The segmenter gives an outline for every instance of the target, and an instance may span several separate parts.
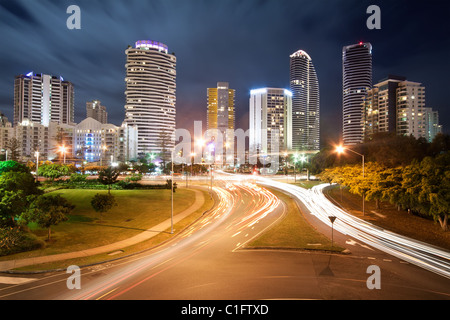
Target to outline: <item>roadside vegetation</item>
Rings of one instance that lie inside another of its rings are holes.
[[[38,172],[49,179],[44,182],[39,182],[26,165],[11,160],[0,162],[0,256],[18,254],[22,257],[59,253],[105,244],[129,237],[170,217],[170,208],[171,180],[167,180],[165,184],[151,185],[142,185],[138,182],[142,177],[139,173],[131,175],[124,180],[118,181],[118,170],[114,168],[101,168],[97,179],[87,179],[87,175],[74,172],[71,165],[44,163],[40,166]],[[174,212],[182,211],[190,206],[195,199],[192,189],[177,190]],[[176,191],[176,182],[173,187]]]
[[[365,155],[364,172],[360,157],[349,153],[340,156],[331,148],[324,150],[313,159],[312,164],[317,175],[323,182],[335,183],[345,188],[352,194],[362,197],[367,201],[374,200],[376,209],[380,209],[383,201],[393,205],[399,210],[427,219],[432,219],[438,223],[443,231],[449,231],[448,223],[450,208],[450,139],[448,135],[439,134],[432,143],[410,137],[402,137],[383,134],[375,136],[373,140],[352,148],[361,154]]]

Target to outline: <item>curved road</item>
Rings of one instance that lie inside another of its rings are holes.
[[[450,299],[450,282],[447,278],[411,263],[400,257],[384,252],[372,244],[368,245],[361,239],[340,229],[337,222],[334,240],[352,252],[348,255],[280,250],[242,250],[245,244],[282,219],[286,210],[285,204],[261,184],[283,190],[297,200],[306,218],[324,234],[329,235],[330,227],[309,206],[319,199],[312,191],[296,194],[299,190],[287,190],[288,185],[265,179],[246,176],[215,174],[214,191],[217,198],[217,207],[197,223],[160,247],[129,258],[81,269],[81,289],[67,289],[66,282],[69,275],[63,272],[41,275],[20,276],[31,280],[12,285],[0,285],[0,299],[58,299],[101,300],[128,299],[177,300],[318,299]],[[367,282],[369,277],[368,268],[375,265],[381,270],[381,289],[368,289]],[[325,217],[329,216],[331,208],[322,208]]]

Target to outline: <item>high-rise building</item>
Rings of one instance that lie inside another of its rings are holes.
[[[15,137],[14,132],[14,128],[13,130],[12,124],[8,119],[3,113],[0,113],[0,152],[6,156],[7,145],[10,138]]]
[[[372,44],[361,42],[359,43],[343,47],[343,141],[344,145],[354,145],[363,142],[364,134],[363,101],[368,90],[372,89]]]
[[[235,129],[235,109],[234,105],[235,101],[235,90],[229,88],[229,82],[218,82],[216,88],[207,88],[207,129],[218,129],[224,132],[228,129]]]
[[[438,111],[431,110],[433,109],[428,107],[425,110],[425,118],[427,131],[426,138],[428,142],[432,142],[436,136],[437,134],[442,133],[442,125],[439,124],[439,116]]]
[[[216,151],[220,148],[226,153],[227,148],[234,148],[234,135],[229,131],[227,135],[227,130],[234,130],[235,128],[235,90],[229,88],[229,82],[218,82],[216,88],[207,88],[207,129],[211,132],[211,136],[207,139],[216,140],[214,147]],[[217,129],[219,134],[221,134],[221,139],[218,139],[215,135],[212,129]],[[218,153],[216,156],[222,157]],[[217,145],[222,142],[222,145]]]
[[[125,52],[127,56],[126,69],[126,87],[125,124],[137,126],[138,132],[138,154],[153,153],[165,153],[174,148],[175,141],[176,109],[176,58],[174,54],[169,54],[167,46],[159,42],[147,40],[140,40],[135,43],[135,48],[129,46]]]
[[[297,151],[300,150],[320,150],[320,114],[319,87],[317,75],[311,57],[305,51],[300,50],[290,55],[290,90],[292,93],[292,149]]]
[[[374,133],[381,132],[396,132],[397,94],[397,90],[399,83],[406,80],[406,78],[401,76],[389,75],[387,78],[374,85],[372,89],[368,90],[366,96],[363,101],[364,133],[364,139],[369,139]]]
[[[280,88],[262,88],[251,90],[250,94],[249,109],[249,150],[254,154],[258,153],[267,154],[273,152],[286,152],[292,150],[292,93],[288,90]],[[272,142],[277,141],[278,147],[272,146]]]
[[[15,77],[14,96],[14,125],[21,123],[26,120],[48,126],[50,122],[55,122],[59,124],[70,124],[74,122],[74,90],[72,82],[64,81],[64,78],[43,74],[38,74],[31,72],[25,75],[19,75]]]
[[[86,105],[86,118],[92,118],[104,124],[108,123],[108,115],[105,106],[101,105],[101,102],[98,100],[92,100],[94,101],[87,102]]]
[[[413,136],[418,139],[419,137],[427,138],[426,116],[425,99],[425,87],[420,83],[408,81],[401,81],[396,89],[397,99],[396,128],[397,135]]]

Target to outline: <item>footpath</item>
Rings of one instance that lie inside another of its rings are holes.
[[[118,251],[122,249],[149,239],[155,236],[171,227],[171,220],[170,218],[149,229],[148,229],[137,235],[127,239],[106,245],[94,248],[73,252],[52,255],[36,257],[14,260],[0,261],[0,272],[31,265],[46,263],[65,260],[90,256]],[[195,202],[187,209],[173,216],[173,224],[175,224],[191,214],[201,208],[205,201],[203,192],[199,190],[193,189],[195,193]]]

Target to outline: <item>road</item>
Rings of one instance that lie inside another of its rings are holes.
[[[167,243],[153,250],[129,258],[81,269],[81,289],[67,289],[67,280],[70,274],[63,272],[40,275],[19,275],[15,277],[25,280],[19,284],[0,284],[0,299],[20,299],[133,300],[231,300],[287,299],[450,299],[450,279],[384,251],[340,230],[334,232],[334,240],[352,251],[349,255],[281,250],[252,250],[244,249],[245,244],[282,219],[286,211],[285,205],[271,192],[260,185],[264,183],[280,188],[274,181],[269,182],[246,176],[216,174],[214,181],[214,191],[217,197],[217,207],[197,223]],[[308,202],[299,198],[298,202],[310,222],[326,235],[330,232],[329,226],[316,215],[308,212]],[[367,269],[375,264],[381,272],[381,289],[369,289],[367,283],[370,276]],[[258,180],[259,185],[253,184]]]

